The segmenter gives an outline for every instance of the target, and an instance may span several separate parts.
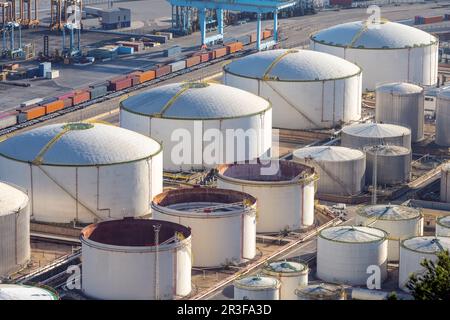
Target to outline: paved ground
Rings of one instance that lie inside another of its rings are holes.
[[[164,46],[155,48],[145,53],[101,63],[86,67],[56,65],[55,68],[60,70],[60,78],[53,80],[43,80],[31,82],[32,86],[28,88],[5,86],[0,84],[0,110],[14,109],[20,102],[38,97],[53,96],[73,88],[82,88],[93,82],[104,80],[118,74],[127,73],[141,66],[150,65],[164,61],[161,51],[164,47],[180,44],[186,53],[192,52],[198,49],[200,42],[199,32],[188,36],[175,39]],[[297,46],[305,43],[311,33],[329,26],[344,22],[360,19],[367,17],[365,9],[353,9],[348,10],[320,12],[316,15],[297,17],[279,20],[282,35],[285,40],[281,43],[281,47],[288,47]],[[382,16],[391,20],[407,19],[419,14],[426,15],[444,14],[444,9],[435,7],[435,3],[429,4],[407,5],[396,7],[391,6],[382,8]],[[24,42],[34,41],[38,51],[42,51],[43,35],[50,35],[50,50],[61,49],[62,37],[55,33],[51,33],[44,28],[40,28],[36,30],[24,30]],[[166,9],[158,7],[160,2],[165,4],[165,0],[156,0],[153,6],[148,6],[146,1],[120,2],[120,6],[130,5],[143,16],[150,14],[148,18],[170,16],[163,14]],[[113,35],[85,32],[82,36],[82,46],[94,47],[107,43],[113,43],[122,37]],[[256,28],[254,22],[238,26],[230,26],[225,28],[225,37],[235,37],[254,32]],[[272,21],[264,21],[263,26],[272,27]],[[35,62],[28,62],[23,65],[36,64]]]

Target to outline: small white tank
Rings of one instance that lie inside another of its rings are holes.
[[[59,296],[57,292],[51,288],[42,286],[42,287],[22,285],[12,284],[0,284],[0,301],[3,300],[59,300]]]
[[[267,275],[278,279],[281,283],[280,300],[296,300],[297,298],[295,291],[298,287],[306,286],[308,283],[308,276],[309,270],[308,266],[302,263],[291,261],[279,261],[270,263],[263,268],[263,273]]]
[[[448,163],[443,166],[441,170],[440,191],[440,200],[443,202],[450,203],[450,163]]]
[[[436,130],[435,141],[437,145],[444,146],[450,146],[450,89],[446,89],[439,92],[437,97],[436,108],[436,127],[435,132]]]
[[[440,237],[438,238],[428,236],[424,237],[415,237],[404,240],[401,242],[400,253],[399,280],[399,288],[408,292],[409,290],[406,286],[409,280],[410,275],[413,274],[420,275],[425,269],[419,264],[425,259],[427,259],[435,262],[437,258],[436,254],[443,250],[450,250],[450,237]]]
[[[450,237],[450,215],[445,215],[447,216],[443,216],[436,219],[436,236],[439,237]]]
[[[310,285],[298,288],[295,292],[297,296],[297,300],[345,300],[346,296],[345,291],[343,287],[331,284],[322,283],[318,284],[310,284]]]
[[[280,300],[280,288],[281,284],[280,281],[275,278],[263,276],[251,276],[236,280],[234,283],[234,300]]]

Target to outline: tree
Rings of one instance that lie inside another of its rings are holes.
[[[421,264],[425,269],[424,273],[419,275],[414,274],[410,276],[410,278],[406,286],[411,290],[411,293],[416,300],[450,300],[450,258],[448,250],[443,250],[437,254],[437,258],[436,262],[426,259],[421,262]]]

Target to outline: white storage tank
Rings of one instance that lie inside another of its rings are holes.
[[[424,268],[420,264],[425,258],[434,262],[437,260],[437,253],[444,250],[450,250],[450,237],[441,237],[437,238],[429,236],[424,237],[415,237],[404,240],[401,242],[400,253],[399,278],[399,288],[405,291],[410,291],[406,286],[409,280],[410,275],[413,274],[419,275],[424,272]]]
[[[325,194],[342,195],[346,196],[359,194],[363,190],[365,183],[365,178],[366,160],[363,151],[336,146],[318,146],[316,147],[308,147],[298,149],[293,152],[293,157],[294,161],[309,165],[314,167],[319,176],[317,187],[318,194]]]
[[[149,214],[149,203],[154,195],[162,192],[162,147],[158,142],[137,133],[110,125],[97,123],[68,123],[47,125],[18,134],[0,143],[0,179],[13,183],[27,190],[30,200],[32,218],[40,221],[58,223],[69,223],[75,220],[82,223],[119,218],[126,216],[139,216]]]
[[[314,205],[315,183],[317,176],[313,167],[290,161],[277,160],[265,163],[244,163],[218,166],[217,187],[245,192],[257,198],[257,232],[279,232],[283,230],[297,230],[303,227],[311,226],[314,222]]]
[[[308,50],[287,49],[278,49],[259,52],[234,61],[224,67],[224,83],[253,93],[269,100],[273,106],[273,126],[278,128],[297,129],[306,129],[329,128],[361,118],[361,69],[352,63],[332,55]]]
[[[411,168],[412,154],[411,149],[399,146],[389,145],[379,145],[377,146],[373,146],[365,147],[364,150],[366,154],[366,181],[368,185],[372,185],[373,172],[375,161],[377,165],[377,185],[393,185],[406,183],[410,181],[411,175]]]
[[[83,229],[80,238],[82,245],[82,292],[90,298],[112,300],[167,300],[188,295],[191,291],[191,232],[187,227],[171,222],[146,219],[125,218],[121,220],[106,221],[90,225]]]
[[[7,275],[25,265],[30,260],[30,209],[28,196],[22,191],[8,184],[0,182],[0,278]]]
[[[361,149],[367,146],[382,145],[398,145],[406,148],[411,149],[411,129],[399,125],[375,123],[361,123],[343,127],[341,134],[341,146],[350,148]]]
[[[375,121],[381,123],[387,123],[399,125],[409,128],[411,131],[411,136],[412,142],[417,142],[423,140],[424,136],[424,92],[423,88],[414,84],[401,82],[395,82],[379,85],[376,89],[376,111]]]
[[[121,102],[120,107],[120,126],[151,137],[162,142],[164,149],[164,169],[168,171],[187,171],[214,167],[219,164],[256,159],[270,152],[272,141],[272,107],[268,101],[253,94],[239,89],[220,84],[208,83],[175,83],[157,87],[131,97]]]
[[[239,279],[234,281],[234,300],[280,300],[280,287],[281,285],[280,281],[275,278],[256,275],[258,276],[252,276]]]
[[[437,145],[444,146],[450,146],[450,89],[445,89],[447,90],[442,90],[438,93],[436,105],[436,127],[435,132],[436,130],[435,141]]]
[[[296,290],[297,300],[345,300],[346,296],[344,288],[340,286],[336,285],[323,283],[317,284],[311,284],[307,286],[301,287]]]
[[[295,292],[297,288],[309,285],[308,284],[308,276],[309,270],[308,266],[302,263],[297,262],[293,261],[278,261],[267,264],[264,268],[262,272],[266,275],[275,278],[279,280],[281,284],[279,300],[296,300],[297,298]]]
[[[450,237],[450,215],[448,215],[446,216],[438,217],[436,220],[436,228],[435,233],[436,231],[436,237]]]
[[[440,200],[443,202],[450,203],[450,163],[446,163],[448,164],[443,165],[441,170],[440,189]]]
[[[224,189],[208,188],[186,188],[167,191],[156,196],[153,200],[151,205],[153,218],[179,223],[190,228],[194,236],[192,241],[193,265],[197,267],[217,267],[230,264],[238,264],[254,258],[256,253],[256,199],[246,193]]]
[[[13,284],[0,284],[0,301],[3,300],[59,300],[59,296],[56,291],[48,287],[41,286],[43,287],[32,286]]]
[[[378,24],[374,25],[370,19],[366,21],[356,21],[341,24],[324,29],[311,36],[310,41],[310,49],[331,54],[345,59],[356,64],[362,68],[364,74],[362,84],[363,90],[374,90],[377,84],[385,82],[404,81],[429,86],[437,84],[438,68],[438,50],[439,46],[438,39],[429,33],[407,25],[383,20]]]
[[[355,223],[359,225],[374,227],[384,230],[388,233],[388,261],[398,261],[399,259],[400,241],[410,237],[421,236],[423,235],[423,216],[420,209],[406,206],[387,204],[389,205],[373,205],[360,208],[357,212]]]
[[[321,231],[318,238],[317,255],[317,277],[322,280],[333,283],[339,283],[351,285],[365,285],[369,276],[367,272],[369,266],[379,266],[381,281],[385,280],[387,276],[387,258],[388,250],[387,233],[380,229],[361,226],[336,226],[325,229]]]

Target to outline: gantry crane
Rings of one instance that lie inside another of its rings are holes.
[[[51,0],[50,7],[50,19],[51,17],[50,26],[50,30],[63,30],[66,23],[74,23],[70,20],[74,17],[76,9],[80,17],[80,24],[81,22],[81,15],[83,4],[82,0]]]

